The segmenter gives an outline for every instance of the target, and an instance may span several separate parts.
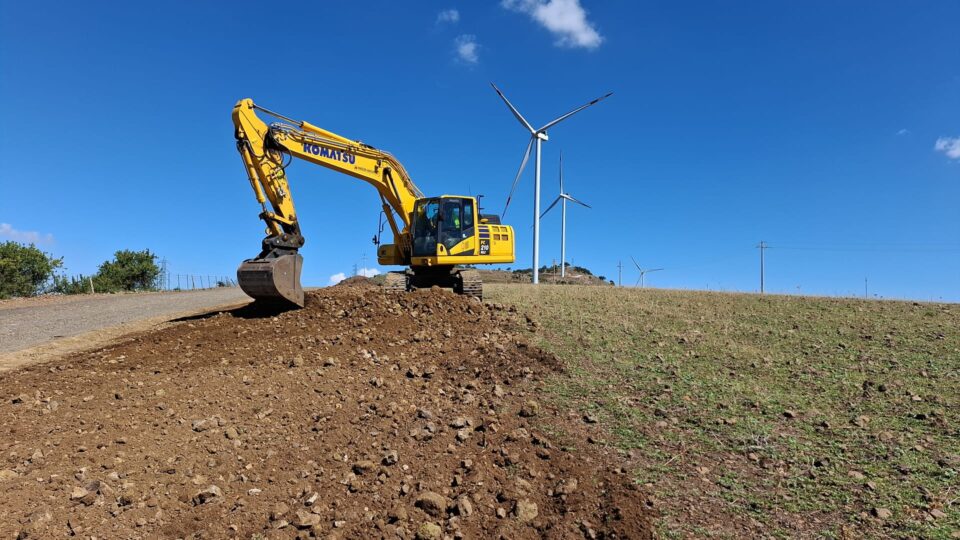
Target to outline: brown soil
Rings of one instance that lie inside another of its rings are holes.
[[[109,347],[0,375],[0,537],[195,538],[250,537],[435,538],[651,538],[647,505],[614,456],[595,446],[571,447],[567,439],[583,440],[583,426],[566,412],[535,403],[540,378],[558,367],[557,361],[506,330],[517,316],[499,306],[490,307],[437,289],[389,297],[366,281],[354,280],[308,294],[306,309],[268,315],[251,307],[180,322]]]

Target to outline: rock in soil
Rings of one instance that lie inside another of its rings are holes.
[[[444,515],[449,504],[446,498],[437,493],[428,491],[420,495],[416,501],[415,506],[421,509],[428,514],[434,517],[440,517]]]
[[[440,540],[442,536],[442,530],[440,526],[434,523],[428,522],[422,524],[418,529],[416,535],[416,540]]]
[[[559,362],[511,330],[522,326],[523,315],[499,309],[437,289],[390,296],[361,279],[345,285],[308,292],[305,309],[275,313],[253,306],[173,323],[163,329],[130,336],[111,346],[69,356],[55,361],[0,374],[0,526],[0,537],[58,538],[70,533],[83,538],[293,538],[297,536],[463,538],[562,538],[589,535],[604,538],[652,538],[646,500],[628,476],[614,473],[624,464],[614,451],[595,445],[552,446],[540,433],[552,431],[587,434],[578,414],[554,410],[537,394],[540,383],[559,369]],[[55,401],[59,404],[38,414],[35,404]]]
[[[871,514],[876,518],[885,520],[892,517],[892,513],[889,509],[878,507],[876,507],[871,510]]]
[[[517,502],[515,509],[515,514],[518,520],[522,522],[529,522],[535,519],[538,515],[538,505],[526,499],[522,499]]]
[[[192,499],[195,505],[204,504],[215,499],[224,497],[222,491],[217,485],[209,485],[211,486],[197,492]]]

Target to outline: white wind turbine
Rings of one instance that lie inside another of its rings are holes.
[[[558,196],[546,210],[541,214],[541,218],[547,214],[558,202],[561,202],[561,274],[561,278],[565,277],[565,245],[566,223],[566,205],[567,201],[579,204],[587,208],[591,208],[590,206],[576,199],[564,191],[563,183],[562,162],[562,153],[561,151],[559,166],[559,179],[560,191]]]
[[[532,284],[539,284],[539,245],[540,199],[541,143],[548,140],[547,130],[562,121],[582,110],[610,96],[612,92],[591,101],[549,122],[539,129],[534,129],[496,86],[492,82],[491,85],[521,124],[530,132],[531,136],[519,169],[512,186],[504,208],[504,217],[514,191],[528,161],[532,147],[536,144],[534,196],[533,233],[533,245]]]
[[[639,284],[641,288],[644,288],[644,279],[646,274],[652,272],[664,270],[664,268],[642,269],[635,259],[631,255],[631,259],[637,268],[639,272],[639,277],[636,284]]]

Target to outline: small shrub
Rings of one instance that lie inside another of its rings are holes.
[[[156,262],[156,255],[147,250],[140,251],[122,250],[116,252],[113,260],[102,263],[93,279],[95,288],[98,292],[138,291],[155,289],[160,270]]]
[[[7,298],[17,296],[33,296],[44,292],[48,287],[56,269],[62,267],[63,258],[55,258],[51,255],[40,250],[32,244],[26,245],[11,241],[0,244],[0,298]]]

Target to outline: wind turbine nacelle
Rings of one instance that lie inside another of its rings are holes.
[[[544,131],[540,132],[537,132],[536,135],[537,138],[543,141],[548,141],[549,139],[548,134]]]

